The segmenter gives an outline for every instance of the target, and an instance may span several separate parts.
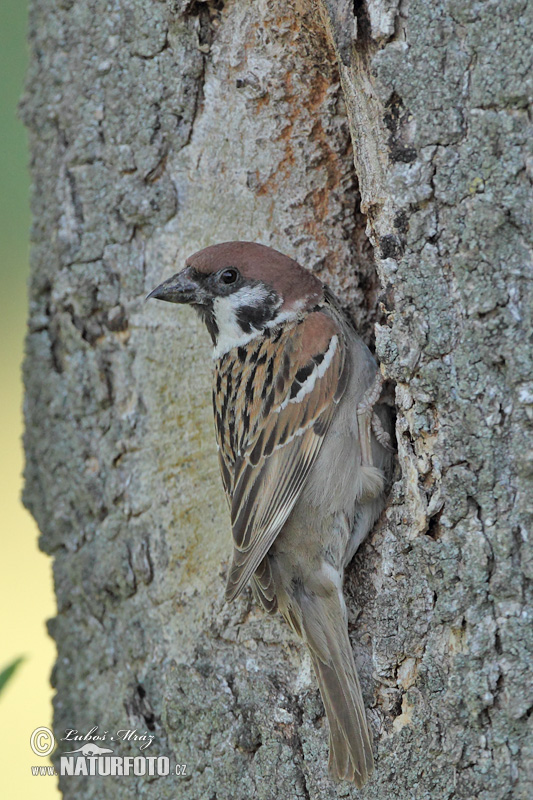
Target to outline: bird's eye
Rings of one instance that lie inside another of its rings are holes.
[[[235,283],[239,275],[238,271],[234,268],[229,268],[223,270],[220,274],[220,278],[221,282],[227,285]]]

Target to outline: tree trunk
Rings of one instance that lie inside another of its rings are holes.
[[[31,133],[34,229],[26,363],[26,502],[40,525],[42,549],[53,556],[58,615],[49,625],[59,651],[54,674],[56,739],[97,726],[110,737],[127,728],[155,736],[145,754],[187,765],[186,777],[61,777],[60,784],[66,798],[313,798],[360,797],[505,800],[530,797],[533,774],[533,661],[531,517],[532,475],[531,261],[528,255],[528,112],[532,71],[525,60],[532,34],[526,1],[428,0],[298,1],[270,0],[130,0],[31,0],[31,63],[22,112]],[[143,302],[145,294],[202,246],[232,239],[259,240],[293,256],[331,285],[377,352],[386,376],[396,385],[398,470],[388,509],[348,572],[346,590],[352,615],[350,630],[375,740],[376,775],[362,792],[327,778],[327,726],[307,653],[282,620],[259,612],[248,593],[228,607],[222,597],[231,547],[228,516],[219,479],[210,405],[211,358],[208,337],[191,310]],[[138,741],[108,743],[116,755],[139,755]],[[75,748],[59,740],[59,753]]]

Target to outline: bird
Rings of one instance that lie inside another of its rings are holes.
[[[345,569],[384,508],[393,458],[391,409],[379,401],[382,379],[374,358],[329,288],[292,258],[260,243],[234,241],[211,245],[188,257],[183,269],[155,288],[147,297],[194,307],[205,323],[213,344],[213,407],[221,477],[230,512],[233,540],[233,556],[226,587],[226,599],[231,602],[250,582],[257,601],[269,613],[279,610],[292,629],[307,644],[329,724],[329,773],[334,780],[347,780],[362,788],[374,769],[372,742],[350,641],[343,585]]]

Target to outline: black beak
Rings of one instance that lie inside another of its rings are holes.
[[[153,298],[170,302],[183,304],[188,303],[197,304],[200,302],[199,287],[196,281],[191,278],[190,269],[186,269],[176,274],[159,285],[147,295],[146,299]]]

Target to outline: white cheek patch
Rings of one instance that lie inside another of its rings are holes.
[[[225,297],[218,297],[214,300],[213,307],[215,319],[218,330],[217,343],[214,349],[213,356],[216,360],[233,348],[244,345],[261,334],[262,330],[253,328],[249,334],[243,331],[238,321],[237,314],[238,309],[248,306],[256,307],[261,305],[268,296],[268,290],[260,285],[243,287],[236,292]]]
[[[278,412],[282,410],[290,403],[297,403],[302,401],[305,396],[313,391],[317,379],[322,378],[330,365],[338,345],[338,338],[335,334],[331,339],[327,350],[321,363],[316,365],[301,387],[296,395],[292,399],[289,395],[277,409]]]

